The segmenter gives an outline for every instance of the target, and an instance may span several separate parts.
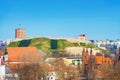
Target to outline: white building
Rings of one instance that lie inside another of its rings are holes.
[[[0,80],[4,80],[5,78],[5,65],[0,65]]]
[[[0,49],[2,49],[7,46],[7,45],[6,41],[0,41]]]
[[[94,44],[100,48],[105,50],[109,49],[107,50],[110,50],[114,52],[120,47],[120,40],[94,40],[93,43]]]

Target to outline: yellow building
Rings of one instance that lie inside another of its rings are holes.
[[[82,67],[82,59],[80,57],[79,59],[75,58],[63,58],[64,62],[67,66],[72,65],[78,66],[76,65],[80,64]]]

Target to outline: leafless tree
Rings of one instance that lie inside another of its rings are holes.
[[[61,59],[56,59],[53,63],[52,61],[52,66],[53,64],[54,68],[58,75],[58,79],[61,80],[80,80],[79,75],[79,70],[78,72],[77,67],[71,66],[67,66],[65,65],[63,60]]]
[[[31,54],[29,55],[20,55],[23,57],[20,57],[19,61],[20,59],[20,63],[17,64],[16,70],[19,75],[19,79],[22,80],[41,80],[41,79],[45,80],[47,74],[49,70],[49,67],[47,63],[43,62],[43,59],[38,55]]]
[[[100,70],[101,72],[102,80],[120,80],[120,62],[117,63],[117,64],[113,66],[107,65],[105,65],[105,64],[101,66]]]

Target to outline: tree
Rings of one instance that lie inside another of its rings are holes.
[[[38,55],[31,54],[29,55],[20,55],[23,57],[20,57],[19,61],[20,59],[20,63],[17,64],[16,71],[19,75],[19,79],[22,80],[42,80],[40,79],[46,80],[47,73],[49,72],[49,65],[47,63],[43,62],[43,59]]]
[[[101,66],[100,70],[102,75],[100,76],[102,76],[102,80],[120,80],[120,63],[119,61],[116,65],[112,66],[109,65],[105,65],[105,64]]]
[[[51,63],[54,67],[54,70],[57,72],[58,76],[58,80],[80,80],[79,77],[79,73],[76,67],[72,66],[67,66],[65,65],[63,60],[59,58],[60,59],[57,59]]]

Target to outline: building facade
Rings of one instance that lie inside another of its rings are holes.
[[[21,39],[25,38],[26,35],[24,34],[26,34],[24,29],[19,28],[15,30],[15,38],[17,39]]]
[[[4,57],[3,59],[4,55],[2,49],[0,49],[0,80],[4,80],[5,76],[5,68],[4,61]]]
[[[77,37],[77,38],[83,40],[87,40],[87,35],[86,34],[82,34],[78,36]]]
[[[93,79],[96,80],[96,78],[98,78],[102,77],[100,73],[100,69],[103,64],[108,65],[112,65],[113,64],[113,60],[111,58],[107,57],[104,56],[104,54],[98,55],[93,55],[92,52],[92,48],[90,52],[88,52],[88,49],[83,49],[82,56],[82,68],[83,72],[88,79],[93,80]]]

